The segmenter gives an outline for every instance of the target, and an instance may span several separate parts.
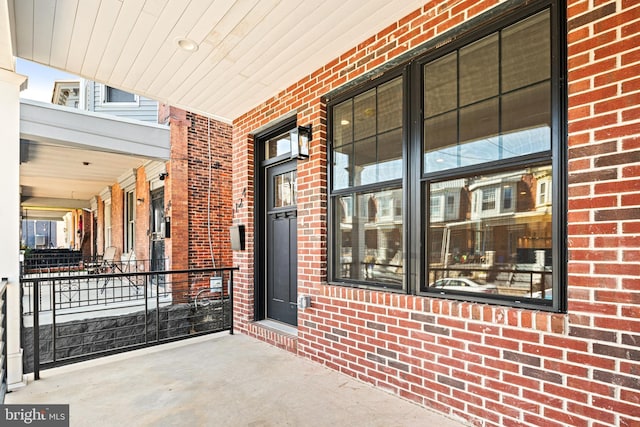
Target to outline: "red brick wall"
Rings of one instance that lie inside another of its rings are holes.
[[[165,240],[165,252],[169,258],[172,269],[203,268],[213,267],[211,252],[212,248],[216,267],[229,267],[232,261],[229,238],[229,228],[232,216],[231,174],[231,126],[214,120],[173,107],[162,105],[159,112],[160,122],[169,122],[171,135],[171,159],[167,164],[168,176],[165,180],[165,204],[167,208],[166,214],[171,217],[171,237]],[[173,301],[181,301],[189,291],[187,281],[174,275]],[[211,165],[211,191],[209,194],[209,175]],[[211,143],[211,161],[209,161],[209,143]],[[209,230],[211,237],[211,247],[209,243]]]
[[[310,160],[299,162],[298,240],[299,252],[299,294],[312,294],[312,307],[299,313],[297,346],[288,346],[301,355],[416,402],[484,426],[536,425],[553,426],[640,426],[640,192],[640,7],[637,0],[573,0],[568,2],[569,152],[568,271],[569,306],[567,315],[326,285],[326,115],[322,95],[494,6],[498,1],[468,1],[431,3],[368,39],[234,121],[233,135],[233,200],[244,201],[234,220],[248,227],[247,251],[234,253],[234,263],[242,268],[236,276],[235,322],[238,330],[270,340],[253,326],[253,222],[254,154],[251,133],[295,110],[299,124],[313,124],[314,132]]]
[[[203,116],[187,112],[187,119],[190,123],[188,130],[188,154],[189,180],[188,184],[189,228],[189,268],[228,267],[232,265],[229,229],[232,223],[232,169],[231,140],[232,126]]]
[[[170,121],[171,159],[167,165],[168,176],[165,180],[165,203],[168,207],[167,215],[171,218],[171,237],[165,240],[165,249],[171,263],[172,269],[188,269],[188,231],[187,176],[188,171],[186,138],[188,124],[185,111],[170,108],[173,113]]]
[[[122,253],[124,246],[124,192],[117,183],[112,184],[111,197],[111,212],[112,218],[111,227],[112,225],[111,234],[111,245],[119,248],[118,253]]]
[[[150,216],[150,202],[149,185],[144,167],[139,167],[136,172],[136,184],[135,195],[136,199],[135,220],[135,251],[137,263],[137,269],[145,271],[149,270],[150,250],[149,230]]]

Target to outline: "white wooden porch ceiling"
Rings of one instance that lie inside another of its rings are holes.
[[[55,0],[10,0],[10,9],[13,13],[12,33],[16,56],[46,65],[196,112],[231,121],[399,19],[420,7],[426,0]],[[199,45],[197,51],[189,52],[178,47],[177,41],[182,38],[193,40]]]

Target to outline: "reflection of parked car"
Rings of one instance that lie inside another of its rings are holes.
[[[496,285],[492,284],[482,284],[466,278],[460,277],[456,278],[446,278],[440,279],[430,284],[430,288],[446,290],[451,290],[482,293],[497,294],[498,292]]]

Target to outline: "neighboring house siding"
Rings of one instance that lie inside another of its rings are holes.
[[[157,101],[142,97],[137,97],[138,101],[134,104],[130,105],[123,105],[103,103],[103,90],[104,86],[96,82],[88,82],[89,92],[87,95],[89,102],[87,110],[109,114],[116,116],[154,123],[158,123],[158,105]]]
[[[243,274],[236,276],[234,310],[237,329],[410,400],[477,425],[622,426],[640,425],[640,279],[638,169],[640,132],[638,102],[640,96],[638,25],[640,8],[635,0],[585,2],[568,0],[568,163],[560,165],[568,174],[568,237],[568,266],[568,309],[566,314],[349,287],[327,285],[327,133],[326,94],[492,8],[498,1],[430,3],[376,34],[363,35],[363,41],[319,69],[233,121],[233,201],[243,201],[233,220],[247,226],[247,251],[234,252],[234,262]],[[293,112],[299,125],[314,125],[309,159],[298,162],[298,295],[312,295],[311,307],[298,313],[298,337],[276,333],[255,323],[254,252],[259,242],[254,241],[255,206],[253,196],[255,173],[253,133],[280,121]]]

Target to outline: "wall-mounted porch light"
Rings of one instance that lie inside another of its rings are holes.
[[[309,144],[312,138],[312,125],[306,126],[299,126],[290,131],[291,143],[291,158],[304,159],[309,158]]]

